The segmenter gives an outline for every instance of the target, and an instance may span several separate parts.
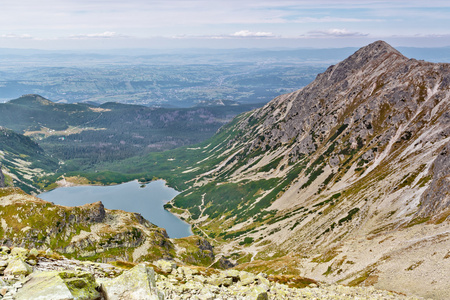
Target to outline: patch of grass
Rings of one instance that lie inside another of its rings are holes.
[[[368,270],[363,272],[362,272],[360,276],[354,279],[348,283],[348,286],[352,286],[351,287],[360,285],[363,282],[367,279],[368,279],[370,275],[373,271],[372,270]]]
[[[251,237],[245,237],[243,241],[239,242],[239,245],[247,245],[253,243],[254,239]]]
[[[323,167],[324,169],[324,165],[321,165],[318,169],[312,172],[309,177],[307,182],[304,183],[301,187],[301,189],[303,189],[309,186],[318,176],[324,172]]]
[[[338,221],[339,225],[340,225],[345,222],[347,222],[351,220],[353,216],[354,215],[360,210],[357,206],[356,208],[351,209],[348,213],[346,217],[342,218]]]
[[[109,263],[111,264],[122,269],[128,270],[132,268],[138,264],[132,262],[124,261],[118,260],[120,261],[114,261]]]
[[[258,172],[268,172],[272,170],[277,168],[280,162],[283,158],[283,156],[280,156],[280,157],[272,161],[266,165],[260,168]]]
[[[413,219],[407,224],[406,228],[407,227],[410,227],[420,224],[424,223],[430,220],[430,217],[417,217]]]
[[[281,284],[287,285],[291,288],[303,288],[307,287],[311,284],[318,284],[318,282],[312,279],[304,277],[292,275],[270,275],[268,278],[269,281],[274,282]]]
[[[327,199],[326,200],[321,202],[314,205],[312,206],[315,207],[321,206],[323,205],[331,202],[335,202],[333,201],[337,199],[341,196],[341,193],[337,193],[331,196]]]

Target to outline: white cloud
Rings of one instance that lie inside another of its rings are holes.
[[[70,39],[101,39],[120,38],[126,38],[130,36],[123,35],[115,32],[106,31],[102,33],[86,34],[78,34],[69,36]]]
[[[275,37],[275,35],[271,32],[252,32],[248,30],[241,30],[230,35],[233,37],[260,37],[258,38],[267,37]]]
[[[273,38],[280,37],[273,34],[275,33],[269,32],[254,32],[247,30],[242,30],[231,34],[223,35],[179,35],[173,36],[170,38],[177,39],[187,39],[191,38],[198,39],[230,39],[243,38]]]
[[[306,36],[309,37],[363,37],[368,36],[368,34],[359,32],[350,31],[346,29],[329,29],[327,30],[319,30],[309,31]]]
[[[27,34],[18,35],[16,34],[2,34],[4,35],[0,35],[0,38],[5,39],[33,39],[33,37],[31,35]]]

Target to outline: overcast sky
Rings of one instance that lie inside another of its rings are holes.
[[[379,39],[385,40],[395,46],[414,46],[421,47],[450,46],[450,0],[410,0],[406,1],[354,0],[341,1],[323,0],[308,1],[270,0],[78,0],[0,0],[0,48],[76,49],[121,48],[235,48],[246,47],[336,47],[361,46]]]

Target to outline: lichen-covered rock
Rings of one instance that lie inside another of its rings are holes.
[[[248,272],[242,271],[239,274],[240,281],[243,286],[248,285],[254,283],[257,279],[257,277],[253,274]]]
[[[225,270],[227,271],[223,272],[224,276],[229,277],[234,279],[238,279],[240,276],[240,271],[236,270]]]
[[[84,273],[76,273],[52,271],[54,272],[36,272],[29,276],[23,286],[15,296],[15,299],[20,300],[27,300],[31,299],[36,300],[67,300],[71,299],[82,300],[92,300],[101,299],[101,295],[97,289],[97,285],[92,274]]]
[[[233,283],[233,279],[229,277],[227,277],[222,274],[219,276],[212,277],[208,280],[209,284],[216,286],[222,286],[227,287],[232,285]]]
[[[32,268],[20,258],[12,258],[8,263],[8,265],[4,271],[4,275],[9,276],[22,276],[20,275],[26,276],[32,273]]]
[[[141,264],[139,264],[121,275],[113,279],[101,281],[104,292],[108,300],[158,300],[163,299],[163,295],[156,289],[155,274],[153,269]]]
[[[260,286],[256,286],[252,288],[250,292],[245,298],[247,300],[268,300],[268,294],[265,288]]]
[[[11,251],[11,255],[19,257],[25,259],[27,256],[28,258],[29,251],[27,249],[19,247],[14,247]]]
[[[31,249],[29,252],[29,256],[37,257],[39,255],[39,251],[35,248]]]
[[[5,246],[1,246],[0,249],[0,253],[5,254],[9,254],[11,250],[9,247]]]
[[[154,261],[154,265],[160,269],[161,269],[162,272],[167,273],[171,273],[174,268],[175,270],[177,266],[175,262],[166,260],[159,260],[155,262]]]
[[[100,294],[98,290],[98,285],[95,280],[93,274],[84,272],[77,273],[71,272],[62,272],[58,274],[61,277],[75,299],[79,300],[86,299],[86,300],[91,299],[95,299],[100,298]]]

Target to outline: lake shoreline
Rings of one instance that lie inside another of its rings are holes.
[[[66,184],[40,194],[36,197],[52,203],[65,206],[80,206],[89,203],[101,201],[106,209],[116,209],[141,214],[145,219],[159,227],[166,229],[170,238],[176,238],[187,237],[193,235],[191,225],[184,220],[164,208],[165,204],[171,201],[174,197],[180,193],[173,188],[167,185],[166,181],[162,179],[153,180],[147,183],[142,183],[136,179],[125,183],[108,185],[76,184]]]

